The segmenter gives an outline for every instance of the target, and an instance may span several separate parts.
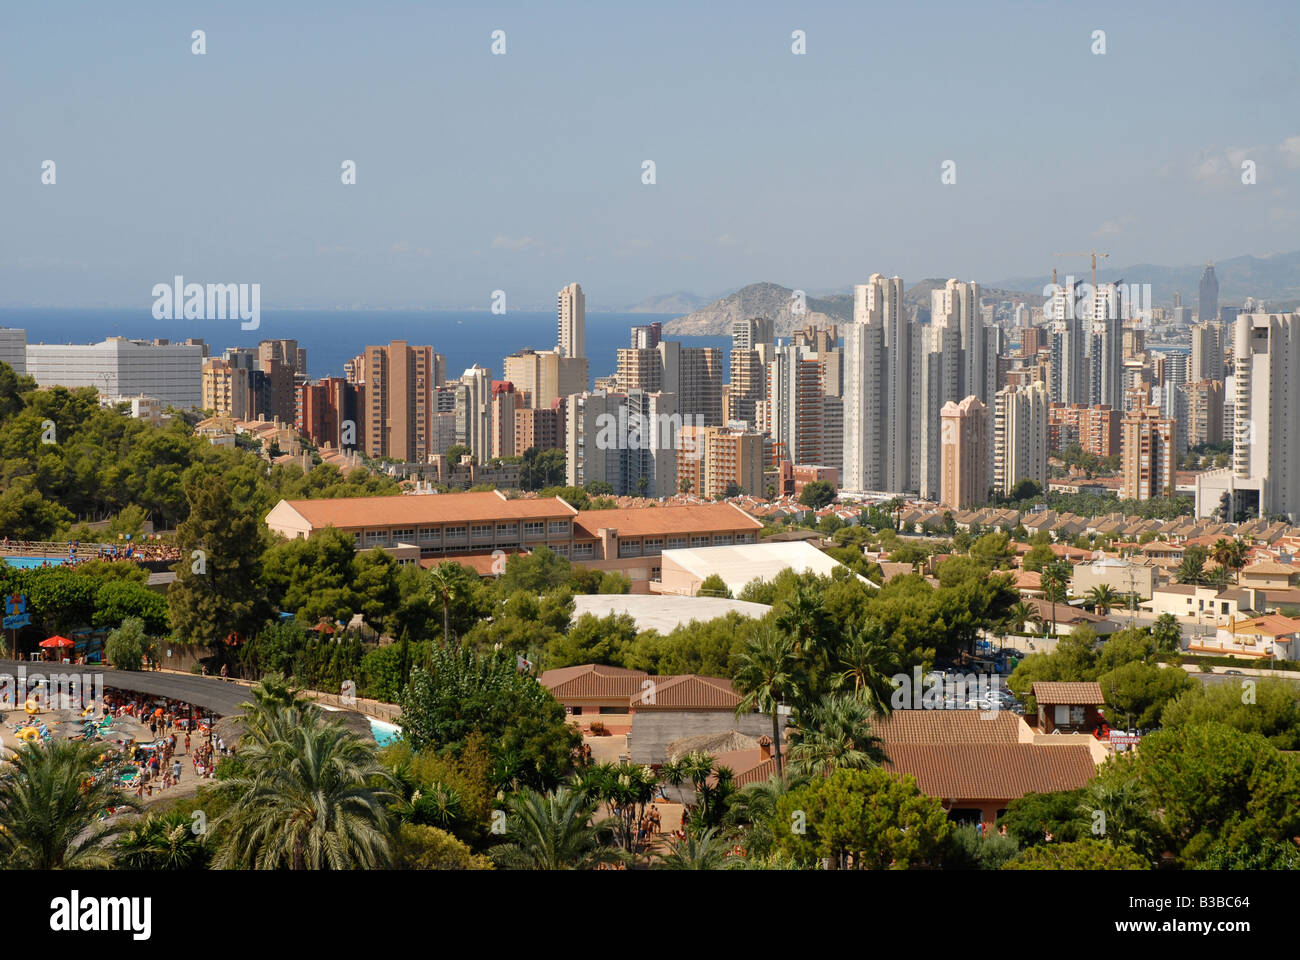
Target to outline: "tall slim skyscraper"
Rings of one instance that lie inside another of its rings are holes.
[[[1083,318],[1078,315],[1077,302],[1077,282],[1070,282],[1069,277],[1066,284],[1057,284],[1051,300],[1044,304],[1045,315],[1051,323],[1050,345],[1051,353],[1050,384],[1050,401],[1070,404],[1087,402],[1089,389],[1087,364],[1085,364]]]
[[[1089,319],[1091,330],[1091,348],[1088,402],[1092,405],[1107,405],[1117,410],[1123,402],[1123,326],[1119,286],[1113,282],[1098,285],[1093,295]]]
[[[585,358],[585,296],[579,284],[575,282],[563,288],[559,293],[557,299],[558,326],[557,345],[561,356]]]
[[[920,388],[913,375],[912,352],[913,332],[903,300],[903,279],[874,273],[867,283],[854,286],[854,322],[844,326],[844,463],[843,488],[852,492],[881,491],[905,493],[912,489],[912,397]]]
[[[1214,266],[1211,261],[1205,269],[1199,282],[1199,307],[1198,320],[1202,323],[1212,322],[1218,318],[1219,312],[1219,283],[1215,274]]]
[[[1002,388],[996,395],[994,418],[994,461],[993,488],[1004,496],[1011,494],[1017,483],[1024,479],[1031,479],[1045,490],[1048,478],[1049,401],[1046,385],[1040,381],[1027,386]]]
[[[1300,515],[1300,438],[1295,415],[1300,405],[1300,314],[1239,314],[1234,331],[1235,432],[1232,466],[1235,479],[1248,482],[1257,490],[1258,515],[1286,514],[1294,523]]]
[[[1189,382],[1198,382],[1204,380],[1221,380],[1224,375],[1224,364],[1223,345],[1220,338],[1223,329],[1218,323],[1198,323],[1191,328],[1191,368],[1189,374]]]
[[[941,449],[941,488],[940,503],[954,510],[964,510],[987,503],[990,485],[989,474],[988,410],[975,395],[969,395],[960,402],[948,401],[941,411],[942,430]]]

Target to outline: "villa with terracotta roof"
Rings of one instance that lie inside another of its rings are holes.
[[[902,775],[912,775],[923,793],[941,800],[949,817],[961,821],[981,820],[991,828],[1011,801],[1031,792],[1051,792],[1082,787],[1096,774],[1096,765],[1107,756],[1106,748],[1089,736],[1037,736],[1020,717],[1007,711],[988,712],[973,710],[901,710],[872,723],[889,759],[884,768]]]
[[[1190,651],[1215,655],[1290,660],[1300,656],[1300,619],[1274,614],[1251,618],[1233,618],[1219,626],[1213,638],[1198,637],[1188,646]]]
[[[595,714],[632,727],[627,735],[628,753],[633,763],[657,765],[668,761],[668,744],[682,738],[738,732],[755,738],[771,731],[771,718],[755,711],[736,716],[736,708],[742,699],[728,679],[695,675],[653,676],[644,671],[590,664],[544,671],[538,679],[573,717]]]

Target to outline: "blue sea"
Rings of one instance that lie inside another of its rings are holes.
[[[428,344],[447,357],[447,376],[453,380],[476,362],[500,378],[504,357],[522,348],[551,349],[556,345],[557,320],[554,312],[512,313],[501,316],[484,311],[288,310],[262,310],[259,330],[241,331],[238,320],[156,320],[148,309],[94,309],[0,308],[0,326],[26,329],[28,343],[90,343],[115,335],[138,339],[166,338],[176,341],[192,337],[207,341],[214,357],[230,346],[253,346],[264,339],[294,339],[307,351],[308,373],[313,378],[344,375],[344,363],[362,352],[363,347],[403,339],[414,346]],[[586,346],[592,380],[616,372],[616,349],[629,346],[630,326],[674,319],[672,315],[617,313],[587,313]],[[725,379],[729,379],[730,337],[677,337],[687,346],[718,347],[723,349]]]

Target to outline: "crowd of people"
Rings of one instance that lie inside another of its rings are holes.
[[[137,797],[151,797],[155,789],[164,790],[181,783],[183,767],[180,757],[182,753],[189,758],[196,778],[205,779],[212,777],[219,756],[234,756],[236,748],[219,737],[214,742],[209,725],[213,718],[199,716],[200,712],[188,704],[179,701],[117,691],[106,691],[104,698],[105,714],[118,718],[131,718],[149,728],[151,743],[139,749],[145,756],[134,784]]]
[[[156,539],[118,543],[97,543],[85,544],[77,540],[66,541],[66,560],[61,547],[57,556],[54,552],[55,543],[12,540],[6,536],[2,542],[3,552],[21,556],[44,556],[49,557],[40,566],[75,566],[92,561],[171,562],[181,559],[180,549]]]

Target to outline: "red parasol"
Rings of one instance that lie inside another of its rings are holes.
[[[74,642],[68,638],[55,635],[39,643],[39,646],[43,648],[68,647],[74,646]]]

